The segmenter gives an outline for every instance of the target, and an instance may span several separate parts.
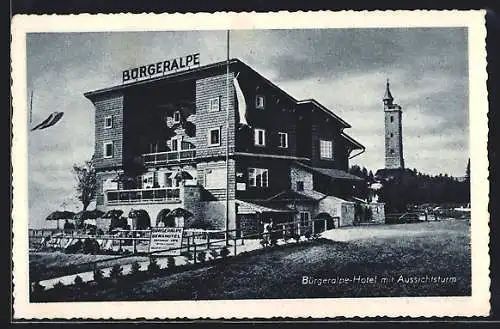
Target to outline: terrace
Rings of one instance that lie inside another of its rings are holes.
[[[151,153],[147,153],[142,155],[144,164],[147,166],[160,166],[172,164],[176,164],[190,162],[194,161],[196,154],[196,149],[186,149],[188,150],[171,151]]]
[[[139,189],[117,190],[108,190],[106,193],[106,202],[108,205],[142,203],[181,203],[180,192],[180,188],[176,187],[170,188],[163,187],[165,188],[151,188]]]

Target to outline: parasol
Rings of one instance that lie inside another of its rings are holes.
[[[55,220],[57,221],[57,229],[59,229],[59,220],[64,219],[70,219],[74,217],[75,215],[76,214],[70,211],[54,211],[46,217],[46,220],[50,221]]]

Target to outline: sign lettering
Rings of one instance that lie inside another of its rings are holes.
[[[175,72],[180,70],[187,69],[193,66],[200,66],[200,53],[195,53],[176,58],[163,61],[129,69],[122,72],[122,82],[124,83],[137,80],[151,78]]]
[[[159,255],[176,256],[180,255],[181,251],[180,247],[182,246],[183,228],[181,227],[167,227],[161,228],[155,227],[157,228],[151,228],[151,235],[149,247],[149,252],[154,252],[159,251],[166,250],[165,252],[157,253]],[[174,250],[167,250],[173,248],[178,248]]]

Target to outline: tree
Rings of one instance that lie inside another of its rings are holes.
[[[73,164],[73,172],[77,181],[76,189],[78,194],[78,199],[82,202],[83,206],[83,211],[86,211],[90,203],[95,199],[96,193],[96,173],[93,160],[92,158],[91,160],[87,161],[82,165]]]
[[[467,182],[471,181],[470,180],[470,173],[471,175],[470,166],[470,159],[468,159],[468,161],[466,169],[466,173],[465,177]]]

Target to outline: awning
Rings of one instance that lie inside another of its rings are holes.
[[[313,190],[309,191],[301,191],[285,190],[265,200],[266,201],[300,201],[311,202],[318,201],[327,196],[319,192]]]
[[[291,213],[295,212],[294,210],[273,208],[268,207],[245,201],[237,200],[236,199],[237,210],[237,214],[244,214],[267,213]]]
[[[295,163],[302,167],[311,171],[316,172],[321,174],[335,179],[350,180],[359,181],[363,181],[363,179],[357,176],[351,174],[345,171],[339,169],[327,168],[312,167],[304,164],[300,162]]]

